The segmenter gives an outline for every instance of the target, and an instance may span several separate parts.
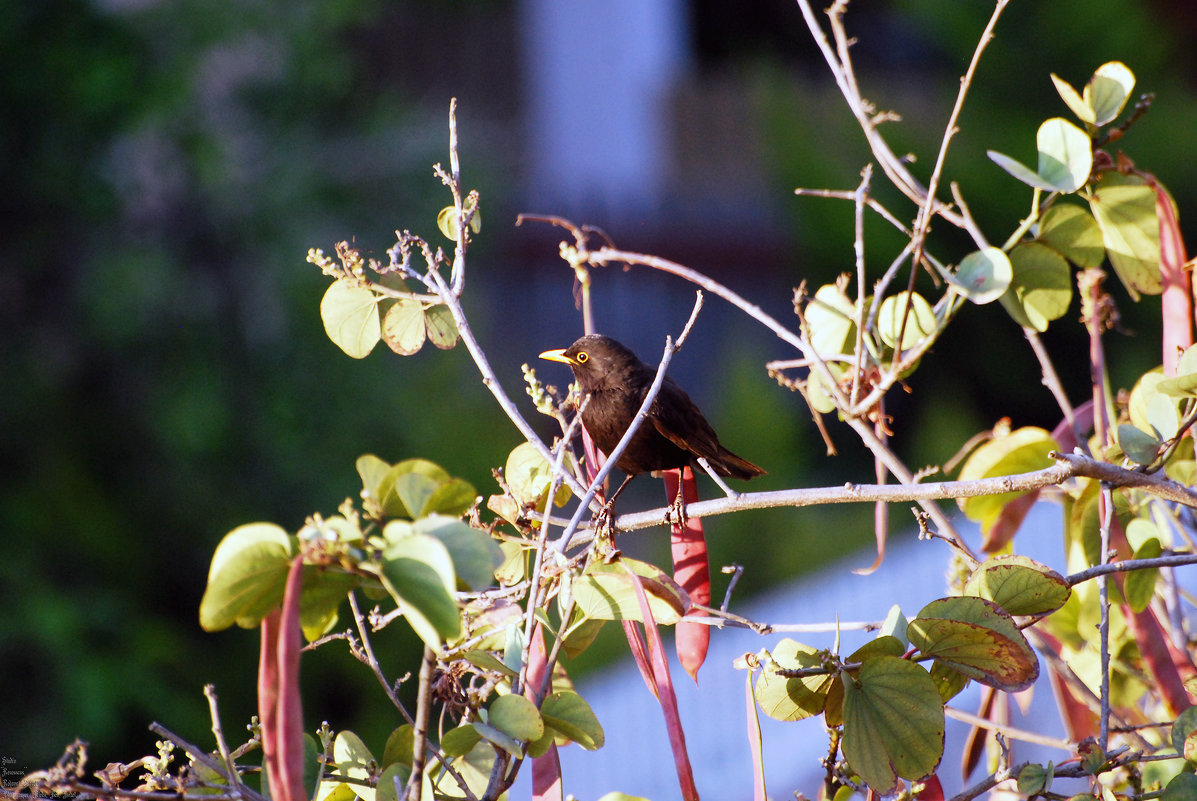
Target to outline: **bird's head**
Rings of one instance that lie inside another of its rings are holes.
[[[638,369],[643,369],[643,365],[633,352],[615,340],[599,334],[585,335],[566,349],[551,350],[541,353],[540,358],[569,364],[584,393],[608,386],[626,386],[628,375]]]

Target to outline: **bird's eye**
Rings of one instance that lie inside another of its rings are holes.
[[[575,358],[578,364],[583,364],[588,361],[589,357],[588,353],[584,351],[579,352]]]

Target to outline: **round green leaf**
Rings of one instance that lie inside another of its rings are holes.
[[[512,492],[521,505],[543,509],[545,499],[552,485],[552,466],[531,443],[524,442],[512,450],[508,456],[504,472],[504,476]],[[568,501],[572,494],[567,485],[562,482],[559,486],[553,502],[558,508]],[[574,463],[573,456],[567,453],[563,465],[565,469],[570,470]]]
[[[341,801],[352,798],[356,795],[366,801],[375,801],[375,789],[367,784],[370,777],[370,767],[374,760],[373,756],[358,735],[351,731],[341,731],[336,736],[333,746],[333,755],[334,767],[329,770],[317,790],[316,801]],[[351,785],[346,779],[355,780]]]
[[[1138,613],[1144,611],[1150,603],[1155,591],[1155,587],[1159,572],[1157,568],[1133,570],[1127,573],[1123,588],[1124,595],[1132,610]],[[1158,558],[1162,553],[1162,547],[1160,541],[1156,538],[1152,537],[1140,545],[1133,555],[1134,560]]]
[[[955,274],[950,276],[951,283],[974,304],[987,304],[1001,297],[1009,287],[1013,276],[1013,269],[1009,258],[1001,249],[994,247],[987,247],[969,254],[962,259]]]
[[[1162,443],[1160,439],[1131,425],[1119,424],[1117,428],[1117,437],[1118,443],[1124,454],[1140,465],[1150,464],[1158,454]]]
[[[834,676],[829,674],[800,678],[790,678],[778,675],[774,668],[797,669],[822,667],[823,657],[820,651],[787,638],[779,642],[771,651],[770,660],[757,678],[754,688],[757,702],[763,712],[770,717],[783,721],[794,721],[822,714]]]
[[[1037,134],[1037,146],[1039,153],[1038,174],[1050,189],[1067,193],[1075,191],[1086,184],[1092,169],[1092,144],[1088,134],[1066,120],[1058,117],[1045,121],[1040,127]]]
[[[961,468],[959,480],[969,480],[1016,474],[1041,469],[1050,465],[1051,460],[1048,454],[1058,448],[1048,431],[1035,427],[1024,427],[990,440],[974,450]],[[968,519],[981,522],[986,529],[996,520],[1005,505],[1024,493],[1013,492],[992,496],[959,499],[958,504]]]
[[[489,743],[479,739],[467,753],[452,760],[451,765],[456,772],[465,782],[475,798],[482,798],[489,783],[496,755],[494,747]],[[447,798],[464,798],[465,795],[453,777],[442,776],[437,786],[438,792]]]
[[[936,331],[937,325],[934,311],[928,302],[919,294],[903,291],[883,299],[877,317],[877,330],[883,342],[890,347],[895,347],[900,335],[902,338],[901,350],[909,349]]]
[[[1057,202],[1042,213],[1038,225],[1038,240],[1059,253],[1079,267],[1099,267],[1105,259],[1105,248],[1100,228],[1088,210],[1074,203]]]
[[[452,349],[457,344],[460,335],[455,321],[449,309],[446,305],[441,304],[430,307],[424,311],[424,316],[427,335],[429,341],[438,348],[444,350]]]
[[[470,724],[462,724],[446,732],[442,738],[440,744],[443,751],[450,757],[462,756],[470,752],[480,740],[480,735]]]
[[[494,571],[503,561],[503,554],[497,542],[485,533],[474,528],[460,520],[439,515],[430,515],[415,522],[414,530],[436,537],[449,552],[457,579],[469,590],[480,590],[494,583]]]
[[[1185,748],[1190,741],[1192,735],[1197,734],[1197,706],[1190,706],[1177,717],[1171,729],[1171,743],[1176,752],[1187,760],[1197,761],[1197,750]]]
[[[936,600],[927,605],[909,625],[908,632],[912,644],[925,654],[931,656],[977,681],[1008,692],[1018,691],[1030,686],[1038,676],[1039,669],[1037,657],[1010,616],[993,602],[975,597],[963,596]]]
[[[439,648],[442,640],[454,638],[460,634],[460,620],[458,608],[452,594],[457,584],[451,559],[447,550],[440,540],[426,534],[413,533],[393,540],[382,554],[382,573],[383,583],[417,633],[430,647]],[[388,529],[396,524],[390,523]]]
[[[1012,615],[1035,615],[1054,611],[1066,603],[1071,592],[1068,582],[1058,573],[1024,556],[1006,555],[991,558],[976,568],[966,581],[963,590],[964,594],[979,597],[993,602]]]
[[[544,734],[545,725],[535,705],[526,696],[515,694],[508,694],[497,697],[489,706],[487,722],[492,726],[517,740],[526,741],[536,740]]]
[[[322,299],[320,309],[326,332],[330,339],[349,356],[360,359],[368,355],[379,340],[381,333],[379,320],[378,299],[370,289],[345,279],[338,279],[329,286]]]
[[[458,222],[455,206],[447,206],[438,213],[437,220],[437,227],[447,239],[456,242],[458,238]],[[474,233],[480,232],[481,220],[479,211],[475,208],[469,226]],[[468,207],[464,210],[469,211]]]
[[[256,626],[262,618],[281,603],[287,574],[293,557],[292,540],[282,528],[270,523],[254,523],[238,527],[224,537],[213,555],[206,588],[200,606],[199,614],[201,627],[208,631],[217,631],[236,623],[245,627]]]
[[[811,301],[805,306],[804,315],[809,329],[810,341],[815,351],[826,359],[845,353],[851,353],[855,325],[853,320],[854,304],[837,285],[829,284],[819,287]]]
[[[1018,324],[1041,331],[1046,331],[1049,322],[1058,318],[1066,312],[1071,302],[1072,292],[1071,276],[1068,265],[1064,258],[1054,250],[1037,242],[1024,242],[1013,248],[1009,255],[1013,272],[1010,286],[1001,298],[1002,305]]]
[[[1191,801],[1197,797],[1197,775],[1190,773],[1179,773],[1169,781],[1160,797],[1160,801]]]
[[[309,641],[313,641],[327,633],[337,624],[339,607],[346,599],[348,593],[359,586],[361,582],[360,577],[355,574],[316,566],[305,566],[303,574],[302,590],[300,610],[300,621],[304,636]]]
[[[918,779],[934,771],[943,754],[945,719],[940,695],[927,671],[915,663],[896,657],[884,656],[867,662],[855,677],[844,676],[844,719],[843,752],[850,765],[871,788],[884,795],[896,789],[899,778]]]
[[[1121,62],[1113,61],[1101,65],[1095,72],[1084,89],[1084,102],[1092,110],[1095,124],[1101,126],[1108,124],[1118,117],[1127,103],[1135,84],[1135,77],[1132,71]]]
[[[629,567],[639,576],[649,602],[649,607],[655,621],[658,625],[671,625],[677,622],[689,607],[689,598],[673,579],[652,564],[622,557],[616,562],[608,564],[598,563],[591,565],[573,585],[574,600],[584,617],[602,620],[633,620],[644,622],[634,585],[624,566]]]
[[[1197,397],[1197,344],[1185,349],[1178,363],[1175,377],[1160,380],[1157,385],[1158,391],[1175,398],[1192,397]],[[1162,373],[1162,368],[1158,368]]]
[[[401,355],[412,355],[418,352],[424,344],[426,332],[425,313],[421,302],[413,299],[403,298],[396,300],[387,311],[382,323],[382,335],[389,347],[395,352]]]
[[[1079,93],[1068,83],[1054,74],[1049,75],[1059,94],[1071,111],[1082,121],[1089,124],[1093,124],[1095,120],[1093,110]]]
[[[602,747],[605,741],[605,735],[602,727],[592,709],[582,697],[575,692],[569,691],[558,691],[547,696],[542,704],[540,713],[546,725],[586,750],[596,750]]]
[[[410,766],[413,762],[414,746],[414,730],[412,724],[404,724],[393,730],[388,737],[384,747],[382,762],[383,767],[398,763]]]
[[[1116,273],[1133,298],[1138,299],[1139,294],[1157,294],[1161,293],[1159,224],[1156,208],[1156,193],[1152,188],[1132,179],[1108,174],[1090,198],[1091,209],[1100,228],[1109,259]]]

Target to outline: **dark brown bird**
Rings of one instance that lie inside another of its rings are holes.
[[[640,426],[615,465],[630,477],[642,473],[695,465],[698,457],[703,457],[719,476],[749,479],[767,472],[722,447],[714,430],[683,389],[667,376],[649,410],[648,417]],[[598,448],[608,454],[613,450],[635,417],[655,378],[656,370],[638,359],[630,349],[609,337],[593,334],[578,339],[567,349],[542,352],[540,358],[568,364],[589,402],[582,413],[583,425]]]

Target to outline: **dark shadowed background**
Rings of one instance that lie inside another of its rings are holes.
[[[356,456],[429,457],[486,493],[518,435],[484,390],[464,349],[401,358],[383,349],[358,363],[325,338],[317,307],[327,281],[304,255],[347,238],[382,258],[400,227],[443,244],[434,217],[450,200],[431,167],[447,160],[448,99],[457,96],[463,177],[482,194],[483,229],[470,256],[466,309],[508,392],[524,403],[519,366],[580,333],[571,272],[556,256],[560,231],[513,222],[519,211],[562,214],[603,228],[620,247],[659,254],[707,272],[787,320],[792,289],[805,278],[814,288],[852,267],[850,203],[794,197],[794,186],[854,188],[868,153],[792,2],[658,2],[263,0],[224,4],[194,0],[0,0],[0,335],[0,453],[5,477],[0,487],[0,752],[13,772],[47,766],[76,735],[92,744],[92,766],[153,753],[152,719],[203,745],[211,741],[202,685],[215,682],[230,740],[254,712],[255,632],[201,633],[196,616],[211,553],[224,532],[241,523],[269,519],[289,529],[357,494]],[[991,148],[1031,162],[1038,122],[1066,112],[1047,77],[1052,71],[1079,87],[1101,62],[1123,60],[1157,101],[1123,143],[1134,159],[1171,187],[1193,241],[1196,11],[1188,0],[1011,2],[981,68],[948,165],[983,228],[1000,243],[1027,211],[1030,193],[985,158]],[[763,361],[794,356],[761,327],[712,296],[673,370],[735,450],[770,470],[762,489],[871,481],[871,462],[833,425],[842,456],[827,459],[803,402],[765,376]],[[1007,414],[1019,425],[1057,422],[1018,329],[997,306],[968,309],[891,407],[896,446],[912,466],[945,461],[967,437]],[[865,96],[905,118],[887,128],[897,151],[917,153],[916,175],[927,176],[962,73],[993,5],[979,0],[895,0],[854,4],[848,17]],[[871,508],[759,512],[710,522],[714,564],[746,565],[741,593],[756,593],[871,538]],[[595,273],[597,325],[652,360],[682,327],[694,298],[689,285],[639,268]],[[307,721],[354,729],[378,748],[397,720],[366,670],[335,644],[304,658]],[[1111,335],[1112,369],[1122,383],[1158,362],[1153,303],[1137,309],[1120,294],[1126,332]],[[1046,336],[1075,398],[1088,380],[1074,329]],[[413,642],[389,632],[377,644],[389,672],[414,664]],[[894,258],[896,238],[873,218],[868,252],[877,270]],[[967,253],[968,243],[944,237],[932,246],[946,262]],[[628,505],[660,502],[660,487],[645,479]],[[644,536],[628,546],[662,559],[662,537]],[[541,378],[564,385],[567,371],[541,363]]]

